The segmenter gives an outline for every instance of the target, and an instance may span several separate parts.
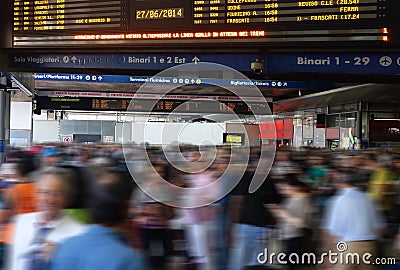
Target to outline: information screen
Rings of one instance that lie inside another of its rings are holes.
[[[220,113],[225,114],[232,113],[248,115],[254,114],[259,115],[268,115],[272,110],[272,103],[235,101],[220,101],[199,99],[195,100],[173,100],[169,99],[156,101],[145,99],[121,99],[74,97],[57,97],[35,96],[34,101],[36,106],[36,110],[46,109],[61,110],[77,110],[100,111],[127,111],[131,112],[178,113]]]
[[[347,41],[355,42],[360,41],[385,43],[389,41],[390,31],[389,21],[392,16],[391,12],[393,0],[324,0],[312,1],[274,0],[118,0],[111,1],[83,0],[40,0],[34,1],[14,0],[14,47],[35,46],[50,46],[47,41],[52,40],[51,46],[86,45],[100,45],[109,44],[122,45],[142,44],[156,41],[194,43],[202,40],[209,41],[217,40],[227,42],[287,42],[306,41],[310,42]]]
[[[20,0],[14,0],[14,32],[31,32],[70,30],[77,31],[92,28],[99,30],[108,29],[125,29],[127,24],[126,20],[127,6],[124,0],[105,1],[97,0],[88,1],[72,0],[36,0],[32,1]]]
[[[192,5],[187,11],[193,25],[213,25],[219,27],[230,28],[229,25],[242,26],[248,25],[264,27],[263,26],[278,24],[278,26],[282,26],[290,22],[294,22],[303,24],[310,22],[324,22],[357,21],[374,20],[385,17],[385,1],[373,0],[334,0],[320,1],[266,0],[193,0]],[[149,1],[136,1],[136,8],[133,6],[134,14],[132,26],[134,26],[145,19],[147,22],[147,28],[160,29],[156,20],[163,19],[173,19],[180,20],[184,19],[185,6],[183,5],[170,8],[154,9],[155,1],[147,0]]]

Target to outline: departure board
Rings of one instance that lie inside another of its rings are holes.
[[[268,115],[272,110],[272,103],[257,102],[231,101],[220,101],[200,99],[184,100],[178,100],[168,99],[162,100],[134,99],[91,98],[83,97],[58,97],[36,96],[34,99],[36,110],[46,109],[61,110],[77,110],[100,111],[127,111],[131,112],[178,113],[221,113],[223,114],[232,113],[248,115],[254,114],[261,115]]]
[[[81,30],[94,28],[97,29],[126,29],[126,16],[122,16],[126,13],[127,4],[122,0],[108,1],[94,0],[90,1],[72,0],[36,0],[32,1],[20,0],[14,0],[14,32],[26,31],[30,32],[68,30]]]
[[[247,0],[194,0],[194,24],[252,24],[256,23],[267,24],[272,24],[280,22],[305,22],[328,21],[355,20],[374,19],[378,17],[385,16],[383,10],[379,10],[377,0],[368,1],[352,0],[303,1],[293,1],[287,2],[283,1]]]
[[[391,21],[395,15],[395,7],[399,7],[398,0],[311,0],[305,1],[283,0],[132,0],[99,1],[95,0],[40,0],[34,1],[14,0],[14,47],[78,46],[103,45],[119,45],[162,44],[168,42],[196,43],[204,41],[208,42],[216,40],[220,42],[268,42],[273,43],[298,42],[328,42],[332,41],[355,42],[363,41],[381,43],[390,42]]]

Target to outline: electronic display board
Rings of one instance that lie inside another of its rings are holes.
[[[121,0],[109,1],[96,0],[92,1],[66,0],[36,0],[32,1],[20,0],[14,0],[14,33],[25,32],[29,33],[47,31],[73,30],[76,31],[93,28],[100,30],[109,29],[122,29],[126,28],[126,16],[122,16],[127,12],[125,1]]]
[[[268,42],[272,43],[319,42],[339,41],[344,42],[364,42],[384,43],[389,41],[390,33],[390,18],[395,16],[392,6],[397,0],[307,0],[300,1],[288,0],[123,0],[102,1],[92,0],[14,0],[14,47],[26,47],[112,45],[128,45],[177,43],[222,42]]]
[[[46,109],[61,110],[77,110],[100,111],[118,111],[141,112],[168,113],[219,113],[224,114],[233,113],[247,115],[255,114],[258,115],[268,115],[272,110],[272,103],[256,102],[246,102],[238,100],[232,101],[221,101],[201,99],[181,100],[167,99],[163,100],[135,99],[102,98],[78,97],[58,97],[36,96],[34,99],[36,110]]]

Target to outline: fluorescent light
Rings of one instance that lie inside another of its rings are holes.
[[[398,118],[381,118],[377,119],[373,119],[376,121],[400,121],[400,119]]]

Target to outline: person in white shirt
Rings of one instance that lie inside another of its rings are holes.
[[[354,184],[357,179],[348,172],[345,171],[340,173],[335,181],[338,191],[336,195],[329,200],[321,228],[326,232],[327,247],[331,247],[331,250],[338,251],[343,256],[348,258],[349,254],[358,254],[361,259],[364,254],[371,254],[372,257],[366,258],[372,263],[378,254],[377,243],[386,225],[384,219],[376,209],[373,201],[364,193],[356,188]],[[334,265],[334,270],[356,270],[354,269],[368,270],[377,269],[377,265],[373,263],[367,264],[362,261],[358,264],[352,263],[338,263]],[[332,243],[336,244],[336,249],[332,247]]]
[[[63,214],[63,208],[66,206],[74,191],[70,179],[72,172],[63,168],[49,167],[39,173],[36,194],[36,198],[40,212],[29,213],[16,216],[12,244],[9,249],[6,264],[6,269],[13,270],[40,270],[45,268],[52,255],[54,249],[65,239],[79,234],[83,231],[84,226],[75,220]]]

